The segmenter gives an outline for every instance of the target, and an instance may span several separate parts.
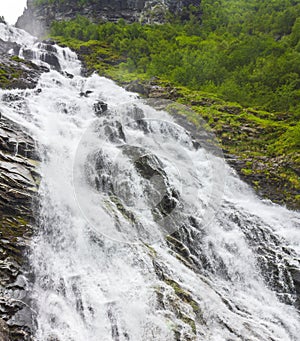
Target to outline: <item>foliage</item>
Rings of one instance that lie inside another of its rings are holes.
[[[189,22],[183,23],[173,18],[169,23],[161,25],[142,25],[138,23],[126,24],[123,19],[118,23],[96,24],[81,16],[72,21],[54,22],[52,26],[52,35],[73,38],[83,41],[96,40],[109,46],[114,52],[127,59],[126,66],[129,71],[143,73],[149,77],[156,76],[162,77],[178,85],[183,85],[192,89],[213,92],[226,99],[236,101],[246,106],[252,106],[275,111],[300,111],[299,101],[300,95],[300,20],[300,4],[292,0],[275,0],[271,2],[236,0],[225,1],[203,0],[202,5],[203,16],[201,26],[191,11]]]
[[[191,7],[188,15],[190,19],[183,23],[178,18],[170,17],[169,22],[161,25],[142,25],[138,23],[129,24],[122,20],[117,23],[96,24],[81,16],[71,21],[54,22],[52,26],[52,36],[83,53],[86,65],[102,74],[127,81],[134,79],[150,79],[154,76],[177,87],[183,104],[196,103],[193,107],[194,111],[204,117],[220,138],[225,150],[245,161],[240,173],[252,178],[259,190],[266,181],[278,187],[278,198],[282,195],[295,207],[300,207],[300,197],[294,193],[299,193],[300,181],[297,171],[300,161],[300,128],[299,124],[300,106],[300,2],[296,0],[274,0],[270,1],[252,0],[201,0],[202,21],[200,24]],[[192,122],[197,122],[197,117],[191,117]]]

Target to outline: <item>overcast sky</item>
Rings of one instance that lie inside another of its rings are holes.
[[[0,0],[0,15],[4,16],[5,20],[10,24],[15,24],[18,18],[23,12],[25,6],[26,8],[26,4],[27,0]]]

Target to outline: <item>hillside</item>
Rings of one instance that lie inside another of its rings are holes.
[[[191,106],[196,113],[207,120],[210,126],[220,139],[225,152],[241,176],[253,186],[261,195],[280,203],[287,203],[290,207],[299,208],[300,199],[299,162],[300,131],[299,120],[300,54],[298,33],[300,5],[290,1],[264,4],[256,1],[230,1],[218,8],[214,7],[212,1],[202,1],[201,8],[203,14],[202,25],[191,11],[189,23],[182,23],[176,19],[164,25],[129,25],[122,22],[115,24],[95,25],[82,17],[70,22],[55,22],[52,26],[52,36],[75,49],[80,53],[89,70],[97,70],[100,74],[109,76],[123,83],[138,79],[145,81],[157,76],[157,84],[163,86],[167,83],[176,89],[178,101]]]

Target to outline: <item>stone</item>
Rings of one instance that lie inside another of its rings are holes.
[[[38,82],[40,76],[43,72],[47,72],[50,70],[46,67],[42,67],[35,64],[28,60],[23,60],[15,56],[11,56],[5,53],[0,53],[0,65],[2,73],[0,80],[0,88],[9,89],[22,89],[35,88]],[[28,49],[27,55],[31,60],[32,54]],[[0,44],[1,47],[1,41]]]
[[[93,107],[94,107],[94,111],[97,117],[98,115],[98,117],[104,114],[108,109],[108,105],[104,102],[100,100],[99,101],[95,103]]]
[[[60,72],[61,70],[60,64],[57,56],[53,53],[47,52],[48,53],[44,53],[41,57],[41,60],[49,64],[55,70]]]
[[[13,298],[22,296],[26,301],[26,280],[24,275],[28,270],[27,258],[25,256],[29,241],[33,233],[33,227],[35,223],[33,208],[33,202],[36,196],[40,177],[37,171],[38,161],[38,156],[35,150],[36,143],[25,130],[26,129],[1,114],[0,125],[0,237],[0,289],[7,293],[0,298],[0,340],[31,340],[28,331],[31,325],[30,315],[21,312],[24,308],[24,304],[20,301]],[[16,94],[12,96],[4,94],[5,100],[20,101],[19,95]],[[22,322],[25,315],[29,317],[26,325]],[[7,325],[1,318],[5,319],[9,323]],[[23,316],[21,321],[18,316]]]
[[[92,93],[94,92],[90,90],[88,90],[84,92],[82,90],[79,95],[82,97],[87,97]]]
[[[9,336],[9,332],[7,324],[1,319],[0,320],[0,340],[3,341],[10,341]]]
[[[136,92],[142,95],[148,96],[149,94],[149,88],[143,84],[138,80],[135,80],[131,82],[124,88],[128,91],[132,92]]]

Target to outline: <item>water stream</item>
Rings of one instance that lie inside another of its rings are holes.
[[[46,53],[51,52],[59,62],[59,69],[42,74],[36,90],[11,90],[11,94],[17,94],[22,98],[16,103],[1,103],[2,113],[27,128],[37,142],[41,159],[40,170],[43,179],[40,183],[37,233],[32,241],[30,259],[34,280],[30,293],[34,315],[34,340],[83,341],[176,341],[200,340],[211,341],[256,340],[297,341],[300,335],[299,304],[295,278],[299,268],[300,240],[300,214],[258,198],[224,161],[217,147],[214,153],[203,148],[196,149],[189,133],[175,123],[174,119],[165,112],[153,109],[135,95],[126,91],[108,79],[95,75],[85,78],[80,75],[81,66],[75,54],[68,49],[40,43],[24,32],[1,24],[0,38],[21,43],[20,57],[26,56],[26,51],[33,51],[30,55],[35,62],[47,65]],[[0,96],[8,91],[0,90]]]

